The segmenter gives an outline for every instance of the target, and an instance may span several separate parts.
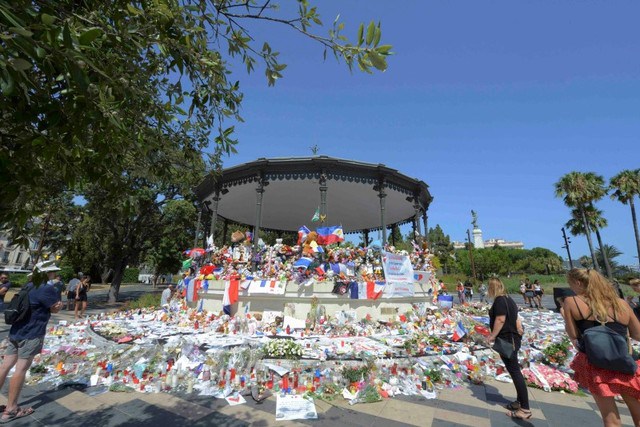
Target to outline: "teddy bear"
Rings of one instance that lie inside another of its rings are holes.
[[[317,250],[318,245],[317,241],[318,235],[316,231],[311,231],[307,236],[303,243],[302,252],[303,256],[312,257]]]

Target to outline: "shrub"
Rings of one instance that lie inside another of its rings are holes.
[[[138,299],[130,301],[126,304],[126,308],[131,309],[137,309],[149,307],[159,307],[161,300],[161,293],[148,293],[139,297]]]

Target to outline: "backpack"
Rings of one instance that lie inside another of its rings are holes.
[[[605,325],[600,325],[589,328],[583,333],[581,345],[582,349],[585,353],[590,364],[600,368],[624,373],[630,375],[636,374],[637,364],[629,352],[628,342],[624,337]]]
[[[31,310],[29,298],[29,294],[34,286],[30,283],[22,287],[18,293],[14,295],[4,312],[5,320],[5,324],[12,325],[30,317],[31,313]]]

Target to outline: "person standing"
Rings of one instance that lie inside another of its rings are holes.
[[[55,288],[58,293],[59,297],[60,301],[61,300],[62,294],[65,288],[64,281],[63,283],[62,277],[60,274],[56,274],[54,280],[47,282],[50,283]]]
[[[9,333],[8,342],[3,362],[0,366],[0,389],[2,388],[10,370],[15,367],[15,370],[9,384],[8,400],[0,419],[0,423],[7,423],[14,419],[31,415],[34,411],[32,407],[23,408],[18,406],[17,402],[24,384],[26,374],[30,367],[34,358],[42,349],[48,322],[52,313],[57,313],[62,308],[62,304],[54,287],[43,283],[36,287],[33,283],[29,282],[25,286],[32,288],[28,296],[31,309],[31,315],[12,325]],[[46,272],[49,279],[53,279],[58,268],[50,263],[40,263],[36,267],[37,271]]]
[[[532,284],[528,278],[526,279],[525,280],[525,304],[529,304],[530,308],[533,308],[534,298],[535,297],[533,284]],[[537,302],[536,304],[536,309],[537,307]]]
[[[6,273],[1,273],[0,276],[0,311],[4,311],[4,300],[6,295],[8,291],[12,285],[9,279],[9,275]]]
[[[66,310],[69,311],[71,310],[70,305],[71,307],[72,301],[75,309],[75,301],[76,289],[81,280],[84,274],[79,272],[77,277],[70,280],[68,285],[67,294],[67,306]]]
[[[459,280],[456,286],[456,289],[459,301],[459,304],[463,305],[465,302],[465,291],[463,283],[460,281]]]
[[[464,285],[465,293],[465,300],[471,302],[472,302],[473,298],[473,285],[470,280],[467,280]]]
[[[635,303],[633,302],[633,298],[631,297],[628,301],[633,310],[634,313],[639,320],[640,320],[640,302]],[[638,294],[640,294],[640,279],[635,278],[637,279],[632,279],[629,281],[629,285],[632,289],[632,290]]]
[[[87,294],[90,288],[90,276],[84,276],[81,281],[76,288],[75,303],[75,319],[83,318],[87,307],[88,298]]]
[[[518,352],[521,346],[524,329],[518,314],[518,306],[507,294],[504,284],[497,278],[490,278],[488,284],[488,296],[494,301],[489,311],[491,333],[487,339],[491,346],[498,337],[513,344],[515,350],[510,358],[500,356],[516,388],[517,400],[506,406],[509,411],[507,415],[515,419],[529,419],[532,415],[530,410],[527,386],[518,362]]]
[[[640,369],[631,375],[594,366],[590,364],[586,354],[582,350],[582,337],[585,331],[604,322],[607,327],[623,337],[629,336],[635,340],[640,340],[640,323],[628,305],[619,296],[608,280],[595,270],[574,268],[567,273],[567,280],[571,289],[575,292],[576,296],[566,297],[563,306],[566,332],[574,346],[579,350],[570,366],[575,372],[574,379],[583,387],[590,391],[600,411],[605,426],[621,426],[621,420],[615,400],[616,395],[620,395],[628,407],[635,426],[640,425]],[[635,362],[640,368],[640,360]]]
[[[478,290],[479,292],[480,297],[480,301],[481,303],[485,302],[485,300],[487,293],[487,286],[483,283],[481,283]]]
[[[175,285],[173,284],[169,284],[163,291],[161,295],[161,306],[163,306],[168,305],[173,295],[175,289]]]

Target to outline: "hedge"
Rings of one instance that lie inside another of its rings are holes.
[[[139,269],[137,268],[126,268],[122,279],[122,283],[137,283],[140,281],[138,280],[139,274]]]

